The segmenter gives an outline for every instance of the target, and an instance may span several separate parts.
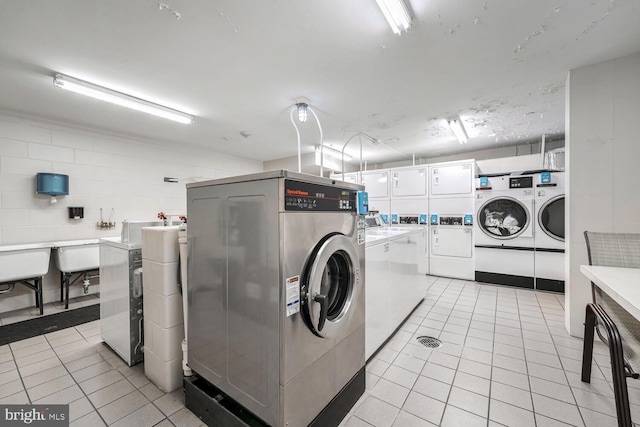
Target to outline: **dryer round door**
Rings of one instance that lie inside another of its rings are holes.
[[[554,239],[561,241],[565,241],[565,208],[565,195],[560,195],[550,199],[541,206],[538,215],[538,220],[540,228],[549,236]]]
[[[530,222],[530,213],[526,206],[520,201],[514,198],[504,196],[491,199],[484,203],[477,212],[477,221],[478,225],[483,232],[492,238],[504,240],[513,239],[521,235],[527,228]]]
[[[347,322],[352,313],[359,286],[359,258],[351,239],[342,234],[334,234],[326,237],[314,248],[306,267],[301,285],[301,310],[305,323],[314,334],[321,337],[333,337],[339,334],[341,325]]]

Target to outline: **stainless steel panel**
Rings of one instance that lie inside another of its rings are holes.
[[[226,249],[223,241],[226,235],[224,211],[220,208],[222,203],[219,197],[205,197],[208,195],[202,194],[189,201],[188,245],[190,254],[188,267],[189,273],[189,302],[188,323],[189,365],[201,375],[217,386],[227,375],[227,350],[226,333],[227,329],[226,300]]]
[[[365,329],[363,324],[358,329],[341,341],[330,351],[323,355],[290,382],[281,386],[283,417],[279,426],[307,426],[329,402],[349,381],[364,365],[364,351]]]
[[[269,217],[267,213],[268,197],[276,197],[263,195],[247,196],[228,198],[227,238],[228,294],[228,381],[239,391],[264,406],[269,405],[269,387],[277,386],[277,377],[270,377],[271,369],[277,366],[269,356],[277,356],[278,347],[270,343],[277,342],[279,314],[279,293],[277,263],[278,257],[277,253],[270,254],[269,243],[274,244],[275,236],[269,223]]]
[[[137,278],[135,273],[142,265],[141,249],[125,249],[100,242],[100,266],[101,288],[100,306],[101,326],[101,338],[130,366],[143,360],[143,330],[142,319],[143,297],[141,292],[137,292],[134,288],[134,282]]]
[[[279,361],[279,268],[278,180],[264,180],[195,188],[188,191],[189,241],[189,364],[192,369],[268,423],[276,425],[278,417],[279,387],[278,373]]]
[[[327,185],[335,185],[345,189],[358,190],[364,190],[364,186],[352,183],[345,182],[313,175],[295,172],[287,170],[277,170],[273,171],[237,176],[185,184],[187,189],[217,185],[266,180],[278,178],[288,178],[313,183]]]
[[[342,325],[334,337],[320,338],[312,334],[304,323],[300,315],[282,318],[283,351],[281,382],[285,385],[310,364],[335,347],[335,345],[364,323],[364,302],[365,292],[364,285],[365,281],[364,270],[364,245],[357,245],[355,218],[352,214],[338,213],[320,213],[283,213],[283,264],[284,278],[302,274],[305,263],[309,258],[313,249],[320,240],[328,234],[336,232],[344,234],[352,239],[358,255],[359,280],[360,286],[355,292],[351,306],[351,315],[338,321]]]

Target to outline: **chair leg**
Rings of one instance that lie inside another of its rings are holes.
[[[588,304],[586,308],[585,319],[585,325],[583,347],[582,370],[582,374],[581,381],[583,382],[590,383],[592,368],[594,337],[594,332],[597,320],[596,315],[591,306],[593,304]]]
[[[629,403],[623,352],[622,341],[617,328],[611,319],[603,309],[598,305],[592,304],[588,304],[587,312],[591,311],[601,322],[606,333],[609,345],[610,356],[616,406],[618,425],[624,427],[633,427],[631,419]],[[583,379],[584,377],[584,358],[583,360]]]

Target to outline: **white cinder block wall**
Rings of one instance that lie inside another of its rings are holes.
[[[584,336],[583,324],[586,304],[591,301],[590,282],[580,273],[579,266],[588,263],[585,240],[583,234],[584,230],[610,232],[640,232],[640,192],[638,168],[640,164],[640,144],[638,138],[638,119],[640,115],[640,53],[569,71],[567,83],[566,124],[567,167],[568,172],[566,221],[568,231],[566,265],[567,278],[566,309],[566,325],[570,334],[576,336]]]
[[[120,221],[127,219],[156,220],[159,211],[186,213],[186,183],[201,180],[263,171],[262,162],[232,156],[205,149],[165,145],[113,136],[75,128],[60,124],[51,124],[4,114],[0,116],[0,245],[97,238],[120,235]],[[70,195],[57,197],[59,203],[52,205],[49,196],[35,194],[35,177],[37,172],[51,172],[69,175]],[[14,291],[0,296],[0,313],[34,305],[33,292],[17,284]],[[44,303],[59,299],[59,273],[52,261],[44,286]],[[96,227],[102,207],[104,221],[108,220],[112,208],[117,226],[109,230],[101,230]],[[77,220],[68,219],[68,206],[84,206],[84,219]],[[180,183],[164,183],[163,177],[179,177]],[[71,297],[83,294],[80,286],[73,286]],[[98,290],[92,285],[92,292]]]

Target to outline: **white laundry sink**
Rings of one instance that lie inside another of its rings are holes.
[[[32,244],[30,245],[0,246],[0,283],[14,282],[43,276],[47,274],[49,267],[51,249],[50,244]]]
[[[99,244],[96,238],[91,240],[63,242],[58,242],[54,255],[54,260],[57,267],[61,272],[67,273],[93,270],[99,268]]]

